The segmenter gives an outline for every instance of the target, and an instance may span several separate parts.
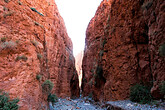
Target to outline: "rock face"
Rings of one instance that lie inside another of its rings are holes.
[[[75,63],[76,69],[78,73],[79,81],[79,88],[81,86],[82,78],[82,63],[83,55],[83,51],[82,51],[76,55],[75,58]]]
[[[21,110],[37,110],[41,109],[46,110],[47,108],[47,95],[44,93],[41,85],[45,80],[49,79],[55,84],[51,93],[55,93],[59,97],[79,97],[78,76],[75,67],[73,54],[72,49],[72,43],[66,32],[66,30],[63,19],[59,14],[57,7],[54,0],[1,0],[0,3],[0,66],[0,89],[2,89],[6,92],[9,92],[11,97],[14,98],[18,97],[20,100],[19,104]],[[43,76],[38,81],[36,78],[37,75]]]
[[[82,90],[84,96],[92,95],[95,100],[105,101],[110,100],[121,100],[129,98],[129,88],[133,85],[137,83],[142,83],[148,86],[152,86],[151,93],[156,98],[160,98],[162,97],[159,92],[159,84],[165,80],[165,57],[159,55],[159,48],[165,41],[165,2],[164,0],[138,0],[134,1],[126,0],[104,0],[100,5],[95,15],[90,22],[87,29],[86,34],[86,45],[84,53],[82,68],[83,69]]]

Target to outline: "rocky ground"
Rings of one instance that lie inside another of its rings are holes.
[[[59,99],[59,100],[58,102],[53,105],[55,106],[50,106],[51,110],[107,110],[102,108],[100,108],[102,107],[98,105],[94,105],[92,100],[89,99],[89,100],[86,98],[82,98],[71,100],[73,99],[67,98],[65,99]]]
[[[160,101],[154,101],[150,104],[140,104],[132,102],[129,100],[125,100],[121,101],[110,101],[105,104],[109,105],[108,104],[114,107],[122,108],[124,110],[165,110],[165,103]],[[117,110],[119,110],[118,108]]]
[[[91,98],[84,97],[86,98],[82,98],[71,100],[73,99],[68,98],[64,99],[59,99],[59,101],[53,105],[50,104],[50,110],[165,110],[165,103],[158,101],[150,105],[146,104],[140,104],[132,102],[128,100],[120,101],[110,101],[103,104],[98,103],[94,102]]]

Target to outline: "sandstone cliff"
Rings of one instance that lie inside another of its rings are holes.
[[[78,97],[79,95],[78,78],[74,63],[75,61],[73,56],[72,47],[72,43],[70,39],[67,34],[63,19],[61,18],[54,0],[1,0],[0,3],[0,59],[0,89],[10,93],[10,96],[14,98],[17,97],[20,99],[19,105],[22,110],[28,110],[47,109],[47,102],[46,104],[47,96],[43,92],[41,85],[46,79],[50,79],[54,83],[54,87],[52,93],[56,93],[58,97]],[[37,74],[43,77],[39,80],[36,79]]]
[[[165,41],[165,2],[164,0],[103,0],[98,9],[95,15],[90,22],[87,29],[86,34],[86,45],[84,53],[82,68],[83,68],[83,74],[82,87],[83,95],[86,96],[92,94],[94,99],[102,101],[103,100],[118,100],[127,99],[129,95],[129,88],[133,85],[140,82],[144,84],[152,87],[151,91],[152,95],[156,98],[162,97],[159,92],[158,87],[161,81],[165,81],[165,57],[159,55],[159,48]]]

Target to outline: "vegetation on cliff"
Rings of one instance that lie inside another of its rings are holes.
[[[19,100],[18,98],[11,100],[8,94],[9,93],[4,92],[0,92],[0,110],[18,110],[19,106],[16,104],[20,101]]]

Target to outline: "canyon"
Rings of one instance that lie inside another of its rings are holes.
[[[65,98],[66,97],[79,97],[80,92],[77,72],[75,66],[75,60],[73,54],[73,48],[71,40],[68,36],[64,22],[60,15],[54,0],[1,0],[0,3],[0,60],[0,89],[6,92],[8,92],[11,98],[19,98],[19,102],[20,110],[38,110],[36,109],[44,110],[48,109],[47,98],[47,94],[43,93],[42,85],[45,80],[49,79],[54,85],[53,89],[51,93],[55,93],[59,97]],[[36,76],[39,76],[38,80],[37,80]]]
[[[82,79],[82,90],[83,96],[92,96],[95,101],[103,101],[124,100],[129,98],[130,87],[136,84],[140,83],[149,87],[151,87],[151,94],[156,100],[164,97],[160,94],[159,87],[162,81],[165,81],[165,57],[160,55],[160,48],[165,42],[165,6],[165,0],[135,0],[137,1],[129,0],[103,0],[97,10],[95,16],[91,20],[89,24],[86,32],[86,36],[85,43],[86,43],[82,65],[83,76]]]
[[[159,88],[162,81],[165,81],[165,54],[163,51],[165,44],[165,0],[103,0],[97,10],[94,17],[90,21],[86,31],[85,46],[84,52],[80,52],[74,59],[73,52],[73,47],[72,42],[68,35],[63,18],[61,17],[56,4],[54,0],[1,0],[0,3],[0,91],[6,91],[12,99],[19,98],[19,110],[49,110],[48,95],[44,90],[43,85],[45,81],[50,80],[53,84],[53,88],[50,94],[55,94],[60,98],[59,101],[55,107],[63,108],[64,106],[67,108],[84,109],[86,104],[93,109],[98,107],[89,105],[88,102],[93,101],[86,98],[86,96],[92,97],[96,101],[102,102],[120,100],[125,100],[129,99],[130,91],[130,87],[139,83],[150,87],[152,96],[156,99],[162,99],[163,95],[160,92]],[[80,90],[84,98],[80,98]],[[63,101],[71,105],[62,104]]]

